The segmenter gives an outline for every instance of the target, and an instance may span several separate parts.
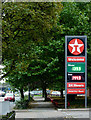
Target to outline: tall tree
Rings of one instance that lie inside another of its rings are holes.
[[[60,76],[62,73],[62,77],[60,78],[64,79],[60,85],[60,89],[61,87],[61,85],[64,86],[63,84],[65,84],[64,73],[65,69],[64,65],[65,55],[64,57],[65,51],[64,52],[65,46],[65,35],[87,35],[87,39],[88,47],[87,51],[88,55],[88,78],[90,78],[90,74],[91,70],[90,65],[91,67],[91,61],[90,63],[91,59],[90,60],[91,56],[91,42],[90,38],[91,34],[90,29],[90,8],[91,4],[89,3],[74,3],[68,2],[70,3],[61,3],[63,4],[63,8],[60,14],[60,15],[57,26],[54,26],[53,30],[52,31],[53,39],[57,42],[58,40],[60,45],[61,43],[61,51],[59,48],[58,59],[60,60],[58,60],[60,64]],[[91,85],[89,79],[88,81],[88,85]],[[58,82],[58,87],[59,85],[59,80]],[[59,79],[60,81],[62,80],[60,79]],[[63,63],[63,67],[62,65]]]
[[[22,85],[23,87],[23,82],[26,86],[29,82],[33,82],[33,81],[35,77],[33,76],[37,76],[38,64],[38,58],[39,56],[35,53],[37,53],[39,49],[38,48],[39,46],[46,45],[51,38],[50,30],[52,29],[52,26],[56,24],[58,14],[62,7],[61,3],[47,3],[43,2],[35,3],[14,3],[10,2],[12,3],[4,3],[3,6],[3,11],[2,15],[3,15],[2,19],[3,43],[3,62],[6,66],[5,70],[6,72],[6,73],[2,78],[8,75],[8,76],[11,80],[12,78],[11,83],[16,86],[14,87],[19,87],[22,81]],[[27,76],[25,77],[30,79],[28,80],[26,82],[26,78],[24,82],[23,80],[24,80],[24,76]],[[17,82],[19,81],[19,86],[17,86]]]

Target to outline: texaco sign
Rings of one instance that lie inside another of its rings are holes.
[[[68,47],[68,48],[71,54],[76,55],[78,55],[82,53],[84,49],[84,42],[83,44],[82,40],[78,39],[73,39],[69,42]]]
[[[70,95],[77,94],[85,94],[85,108],[87,105],[87,52],[86,54],[87,48],[87,37],[85,36],[66,36],[65,39],[65,89],[66,93],[65,100],[65,108],[67,108],[67,94],[72,94]]]

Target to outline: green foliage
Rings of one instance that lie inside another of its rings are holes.
[[[15,109],[27,109],[28,107],[28,100],[23,100],[23,99],[19,101],[16,101],[15,105]]]
[[[41,43],[46,44],[48,39],[51,37],[49,33],[53,25],[55,25],[57,16],[59,11],[62,9],[61,4],[49,3],[42,3],[38,2],[33,3],[29,2],[30,3],[5,3],[3,6],[3,10],[4,14],[3,15],[3,22],[2,26],[3,30],[3,48],[4,46],[3,53],[4,53],[3,56],[4,57],[10,60],[10,56],[12,60],[13,59],[17,60],[18,63],[20,57],[20,59],[24,59],[25,58],[26,60],[30,58],[35,57],[34,49],[36,44],[40,44]],[[8,51],[7,53],[6,55],[6,51]]]
[[[2,120],[6,120],[10,118],[13,120],[15,119],[15,111],[12,111],[12,112],[5,114],[7,115],[2,115],[1,118]]]
[[[18,109],[25,109],[29,108],[29,102],[34,101],[32,97],[30,97],[30,101],[28,101],[28,96],[27,95],[24,97],[25,98],[15,102],[15,107],[13,108]],[[31,107],[31,106],[30,105],[30,107]]]
[[[88,57],[87,61],[88,65],[88,85],[90,88],[91,84],[90,80],[91,76],[90,74],[91,72],[91,66],[90,68],[91,64],[91,42],[90,38],[91,40],[90,24],[90,10],[91,4],[89,3],[74,3],[68,2],[70,3],[61,3],[63,4],[63,8],[61,13],[60,14],[60,15],[57,26],[54,27],[52,31],[53,35],[53,39],[54,37],[56,41],[60,41],[61,47],[62,48],[57,50],[59,50],[59,59],[61,71],[60,71],[62,75],[63,78],[64,74],[64,70],[65,71],[63,66],[65,66],[64,63],[65,60],[64,53],[65,36],[66,35],[87,35],[87,48],[88,46],[87,51]],[[60,83],[60,87],[64,84],[65,81],[63,80],[61,85],[61,80],[60,81],[60,82],[59,81],[58,80],[58,85],[59,87],[59,83]]]
[[[68,101],[70,102],[70,104],[69,108],[84,108],[84,106],[85,98],[82,96],[79,97],[79,95],[75,100],[71,101],[73,100]],[[88,99],[87,103],[88,101],[88,104],[87,108],[90,108],[91,106],[91,97],[88,97],[87,101]]]
[[[3,36],[3,59],[5,66],[6,64],[5,72],[10,71],[8,75],[8,80],[11,84],[19,89],[20,88],[27,86],[27,85],[29,82],[33,84],[30,85],[33,86],[34,82],[33,82],[37,75],[43,73],[43,69],[38,65],[40,61],[42,66],[43,66],[46,61],[39,60],[39,55],[38,57],[37,53],[40,54],[40,50],[39,46],[47,44],[48,41],[51,37],[50,31],[52,28],[52,26],[56,24],[57,18],[58,15],[62,8],[62,7],[61,3],[41,3],[33,3],[29,2],[31,3],[4,3],[3,6],[3,18],[2,22]],[[40,69],[39,73],[38,70],[38,69]]]
[[[53,89],[55,88],[57,90],[64,89],[65,84],[65,79],[64,75],[65,71],[65,57],[64,53],[65,39],[65,35],[87,35],[88,43],[88,51],[87,49],[88,57],[88,77],[90,80],[91,74],[90,76],[91,70],[91,50],[90,29],[90,3],[54,3],[48,2],[50,3],[41,2],[37,3],[33,3],[29,2],[31,3],[5,3],[3,6],[3,18],[2,22],[3,40],[3,63],[6,65],[5,72],[9,71],[8,78],[8,82],[15,87],[19,89],[21,88],[26,89],[28,89],[28,85],[30,82],[30,86],[31,90],[34,88],[46,86]],[[89,87],[91,84],[91,82],[89,82]]]

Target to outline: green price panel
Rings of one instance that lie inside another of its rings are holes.
[[[77,63],[73,62],[75,63],[67,63],[67,72],[85,72],[85,63],[80,63],[82,62],[79,63],[75,62]]]

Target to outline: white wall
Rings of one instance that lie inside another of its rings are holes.
[[[3,101],[1,102],[0,100],[0,115],[5,115],[10,112],[10,102],[8,101]]]
[[[3,101],[4,101],[4,97],[0,97],[0,102]]]

